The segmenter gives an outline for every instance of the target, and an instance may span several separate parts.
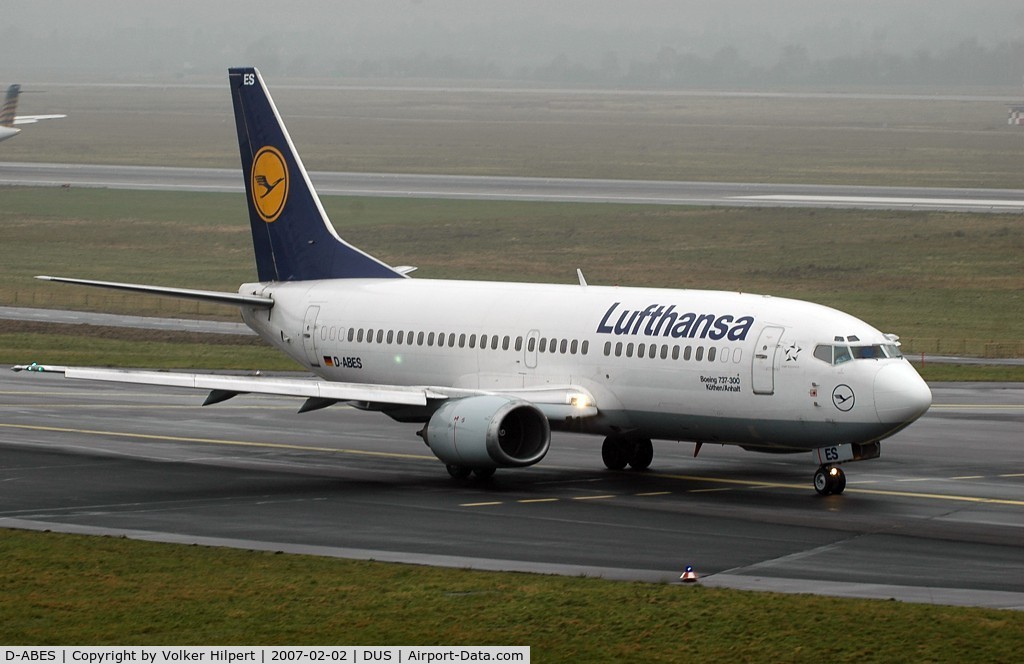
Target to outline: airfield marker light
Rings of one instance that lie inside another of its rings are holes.
[[[680,580],[685,583],[695,583],[698,579],[696,574],[691,565],[687,565],[683,573],[680,577]]]

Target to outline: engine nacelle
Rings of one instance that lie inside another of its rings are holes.
[[[538,463],[546,454],[550,445],[550,427],[546,417],[537,407],[523,400],[493,395],[485,395],[457,399],[446,402],[433,414],[426,427],[425,440],[434,454],[444,463],[471,468],[522,467]]]

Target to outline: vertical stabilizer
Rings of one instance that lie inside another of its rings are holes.
[[[259,281],[294,281],[343,278],[405,278],[403,274],[345,242],[337,235],[326,214],[258,70],[250,68],[229,68],[229,75]]]
[[[0,126],[5,127],[13,127],[16,115],[16,109],[20,92],[20,85],[13,84],[8,87],[0,115]]]

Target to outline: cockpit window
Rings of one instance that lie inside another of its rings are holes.
[[[879,344],[869,345],[824,344],[816,346],[813,354],[817,359],[834,365],[838,365],[851,360],[897,358],[901,358],[902,354],[897,344]]]

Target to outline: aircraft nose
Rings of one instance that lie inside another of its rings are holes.
[[[909,423],[923,415],[931,405],[932,395],[926,383],[908,362],[901,362],[884,365],[876,375],[873,388],[876,412],[881,423]]]

